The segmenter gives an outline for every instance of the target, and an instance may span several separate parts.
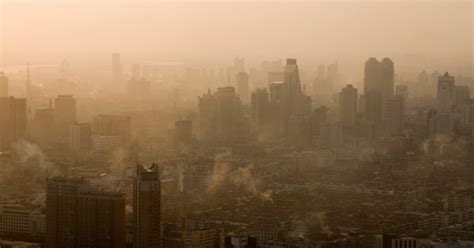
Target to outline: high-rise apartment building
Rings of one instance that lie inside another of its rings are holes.
[[[84,152],[89,151],[92,147],[92,140],[91,136],[92,134],[91,129],[91,125],[88,123],[75,123],[70,126],[71,130],[70,131],[70,146],[72,151],[77,152]]]
[[[137,165],[136,177],[134,181],[133,192],[133,248],[156,248],[161,247],[161,190],[159,168],[154,163],[151,167],[145,168],[139,165]]]
[[[131,135],[131,119],[129,116],[111,115],[98,115],[93,119],[92,128],[93,133],[102,136],[119,136],[121,139],[122,145],[127,145],[130,143]]]
[[[70,126],[76,122],[76,102],[75,98],[71,95],[59,95],[55,100],[55,113],[54,113],[56,125],[56,130],[59,137],[65,140],[69,137]]]
[[[217,103],[217,135],[219,140],[224,141],[230,140],[234,140],[239,137],[239,130],[241,119],[241,103],[240,99],[237,95],[233,87],[219,87],[215,95]]]
[[[0,98],[0,151],[8,150],[13,143],[25,137],[26,131],[27,114],[26,99],[22,99],[11,97]]]
[[[405,99],[401,96],[394,96],[386,101],[385,106],[385,134],[389,136],[399,134],[403,131],[404,127],[405,104]]]
[[[240,98],[243,104],[248,104],[249,102],[249,77],[248,73],[244,72],[240,72],[236,74],[236,84],[237,94]]]
[[[269,97],[268,91],[264,88],[260,88],[251,93],[251,101],[252,129],[255,134],[259,137],[264,136],[270,132],[271,126],[270,119],[271,113]]]
[[[394,65],[391,59],[385,58],[380,62],[375,58],[370,58],[365,62],[364,81],[364,91],[365,119],[373,125],[375,129],[375,137],[382,135],[384,126],[383,124],[385,116],[384,109],[385,111],[385,104],[394,94]]]
[[[99,191],[90,185],[85,179],[79,178],[74,178],[54,177],[47,180],[46,211],[46,241],[47,247],[55,248],[58,247],[101,247],[118,248],[125,247],[125,198],[123,194],[115,192],[109,192]]]
[[[343,129],[350,129],[355,126],[356,118],[357,114],[358,100],[357,88],[352,85],[348,85],[344,88],[343,88],[340,94],[340,115],[341,125]]]
[[[438,80],[437,104],[437,108],[438,112],[449,112],[453,109],[452,108],[455,103],[455,77],[450,75],[446,72],[444,75],[439,77]]]

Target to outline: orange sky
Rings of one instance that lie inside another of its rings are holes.
[[[21,64],[25,61],[40,63],[56,62],[66,58],[87,58],[102,57],[109,59],[111,52],[118,51],[130,57],[143,60],[160,58],[164,60],[217,59],[228,56],[263,57],[312,57],[375,56],[380,57],[395,54],[418,54],[442,56],[472,56],[473,46],[473,5],[471,1],[419,1],[415,3],[404,1],[316,1],[312,2],[268,1],[203,2],[199,1],[158,1],[68,0],[56,1],[34,0],[4,0],[1,12],[2,64]]]

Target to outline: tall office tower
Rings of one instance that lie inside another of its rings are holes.
[[[132,68],[131,74],[132,78],[136,78],[137,79],[141,77],[142,76],[141,69],[141,65],[139,64],[134,64],[133,63]]]
[[[365,64],[364,83],[365,115],[365,119],[378,127],[382,126],[383,114],[383,105],[382,90],[381,86],[379,82],[380,64],[376,58],[369,58]],[[380,134],[381,130],[379,130],[376,132]]]
[[[437,96],[438,84],[438,78],[442,75],[437,71],[433,71],[435,72],[431,73],[429,77],[430,83],[429,91],[431,96],[435,97]]]
[[[215,97],[211,93],[209,89],[208,92],[202,96],[198,97],[198,115],[199,127],[198,125],[199,133],[199,139],[205,141],[214,141],[217,137],[217,103]]]
[[[384,107],[385,107],[385,134],[388,136],[400,134],[404,130],[405,102],[403,96],[394,96],[387,100]]]
[[[327,116],[328,108],[324,106],[321,106],[321,107],[314,109],[313,113],[312,114],[312,129],[313,135],[311,136],[318,137],[320,136],[320,132],[321,124],[328,120]]]
[[[270,111],[272,122],[272,132],[273,136],[278,137],[284,136],[286,134],[289,117],[288,100],[288,84],[281,82],[274,82],[270,84],[270,99],[271,111]]]
[[[116,80],[120,80],[122,76],[122,65],[120,59],[120,54],[118,53],[113,53],[112,56],[112,67],[113,79]]]
[[[443,112],[450,112],[455,102],[455,77],[450,75],[446,72],[444,75],[439,77],[438,80],[437,104],[437,107],[438,113]]]
[[[467,126],[469,124],[470,114],[470,91],[469,86],[455,86],[455,107],[458,114],[459,122],[459,126],[463,127]]]
[[[190,144],[192,141],[192,121],[190,120],[178,120],[180,121],[175,121],[175,142],[178,144]]]
[[[350,84],[343,88],[340,94],[340,119],[341,125],[343,129],[350,129],[355,126],[357,112],[358,100],[357,88],[353,87],[354,86]]]
[[[455,86],[455,105],[458,106],[463,106],[461,105],[469,104],[470,96],[470,90],[469,86],[464,85],[462,86]]]
[[[248,104],[249,102],[249,75],[245,72],[240,72],[236,74],[236,84],[237,94],[240,98],[243,104]]]
[[[365,62],[364,82],[365,116],[367,121],[373,124],[376,138],[381,135],[383,131],[383,122],[384,118],[385,102],[389,100],[394,94],[394,68],[393,63],[389,58],[385,58],[380,62],[375,58],[370,58]]]
[[[269,96],[268,92],[266,88],[257,88],[251,95],[251,106],[252,124],[252,128],[253,132],[257,135],[257,138],[262,139],[266,138],[270,135],[271,129],[270,116],[271,112],[270,105]]]
[[[56,138],[55,136],[56,132],[55,125],[55,110],[50,105],[49,108],[36,109],[34,118],[31,123],[30,135],[33,140],[42,147],[45,147],[53,143]],[[52,105],[52,103],[49,104]]]
[[[27,65],[26,86],[25,85],[26,90],[26,94],[27,104],[31,104],[32,96],[31,78],[30,75],[30,69],[29,62]]]
[[[25,137],[26,130],[27,114],[26,99],[20,99],[12,97],[7,97],[3,98],[0,98],[0,151],[4,151],[8,150],[13,143]]]
[[[288,92],[285,93],[288,95],[288,117],[294,114],[300,114],[303,109],[303,94],[301,85],[300,80],[298,68],[296,59],[287,59],[287,63],[285,67],[284,74],[284,83],[288,85]]]
[[[395,95],[398,96],[402,96],[405,101],[405,103],[408,99],[409,94],[408,90],[408,86],[406,85],[397,85],[395,91]]]
[[[120,137],[121,145],[127,145],[130,143],[131,135],[131,119],[129,116],[111,115],[99,115],[93,118],[92,129],[93,133],[102,136],[115,136]]]
[[[217,103],[217,135],[219,140],[224,141],[230,141],[234,140],[239,137],[239,127],[241,123],[241,102],[235,91],[234,87],[219,87],[215,95]]]
[[[100,191],[89,184],[89,182],[81,178],[73,178],[56,177],[47,179],[46,210],[46,241],[47,247],[55,248],[64,247],[99,247],[120,248],[125,247],[125,196],[121,193]]]
[[[84,152],[88,151],[92,148],[91,125],[87,123],[75,123],[70,126],[71,130],[70,131],[70,146],[72,151],[77,152]]]
[[[380,64],[380,72],[379,74],[380,78],[379,78],[382,89],[382,95],[384,99],[384,101],[390,99],[393,95],[394,97],[394,66],[393,61],[389,58],[383,58]]]
[[[8,97],[9,95],[9,88],[8,79],[3,72],[0,72],[0,98],[4,97]]]
[[[54,113],[56,125],[56,130],[60,138],[65,139],[69,137],[70,126],[76,122],[76,101],[72,95],[59,95],[55,100],[55,113]]]
[[[161,189],[159,172],[159,168],[154,163],[151,167],[147,168],[137,165],[136,176],[133,189],[133,247],[138,248],[155,248],[160,247],[161,231]]]

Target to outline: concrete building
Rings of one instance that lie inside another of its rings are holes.
[[[119,247],[125,247],[125,196],[120,193],[99,191],[91,186],[87,181],[81,178],[74,178],[54,177],[47,180],[46,211],[46,241],[47,247]]]
[[[92,149],[92,136],[91,125],[87,123],[76,123],[71,125],[70,136],[70,146],[72,151],[77,152],[84,152],[88,151]]]
[[[385,107],[385,134],[388,136],[399,134],[403,131],[404,127],[405,105],[405,99],[401,96],[394,96],[386,100]]]
[[[35,208],[31,208],[16,204],[11,205],[0,205],[0,235],[5,237],[9,236],[22,237],[26,239],[31,238],[44,236],[46,231],[46,220],[45,215],[41,213],[40,209]]]
[[[121,145],[127,145],[130,143],[131,135],[131,119],[129,116],[111,115],[98,115],[93,119],[92,128],[92,133],[101,136],[117,136],[121,137]]]
[[[453,109],[452,108],[455,103],[455,80],[454,76],[450,76],[447,72],[444,75],[439,77],[438,80],[437,104],[437,108],[438,112],[449,112]]]
[[[26,99],[22,99],[11,97],[0,98],[0,151],[4,151],[8,150],[13,143],[25,137],[26,133],[27,112]]]
[[[159,168],[154,163],[151,167],[145,168],[139,165],[137,166],[136,177],[134,180],[133,193],[133,248],[155,248],[160,247],[161,237],[161,190]]]
[[[55,119],[57,136],[66,141],[69,136],[70,126],[76,122],[76,101],[72,95],[57,95],[59,96],[55,99],[54,114]]]
[[[241,71],[236,74],[236,84],[237,94],[241,100],[242,104],[249,104],[249,99],[250,95],[249,88],[249,77],[248,73]]]
[[[339,116],[342,128],[344,133],[351,135],[356,122],[358,102],[358,98],[357,89],[352,85],[348,85],[340,91],[340,107]]]

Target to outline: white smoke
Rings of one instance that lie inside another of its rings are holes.
[[[22,139],[13,144],[13,149],[19,163],[22,166],[26,169],[30,169],[35,170],[32,174],[36,177],[37,176],[54,176],[59,174],[58,168],[54,166],[54,164],[47,160],[47,158],[42,151],[38,145],[34,144]]]
[[[258,179],[255,178],[252,174],[254,167],[252,164],[248,165],[236,167],[231,164],[228,159],[229,154],[225,153],[226,154],[220,154],[215,157],[215,161],[213,171],[211,175],[208,180],[208,192],[215,192],[226,183],[230,183],[234,187],[241,189],[264,201],[273,202],[271,190],[261,190],[262,186],[262,182]]]

